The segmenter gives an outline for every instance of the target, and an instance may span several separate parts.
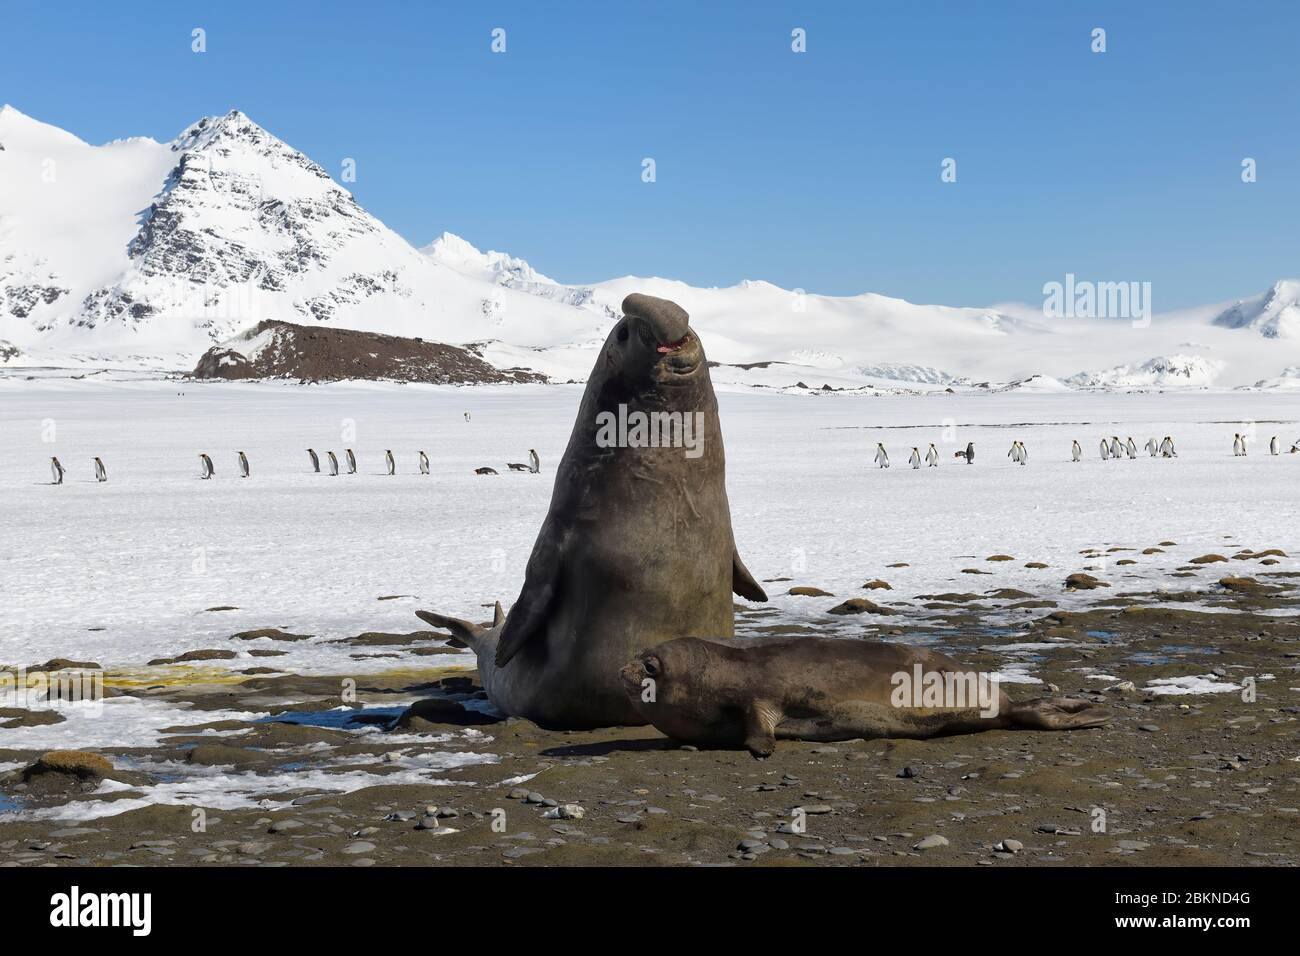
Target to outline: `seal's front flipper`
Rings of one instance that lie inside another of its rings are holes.
[[[548,528],[544,527],[528,563],[524,586],[501,630],[494,661],[499,668],[505,666],[518,651],[536,635],[543,632],[557,593],[557,582],[561,571],[558,546],[549,540]]]
[[[741,560],[738,554],[733,547],[732,564],[732,591],[736,594],[749,600],[763,602],[767,601],[768,597],[763,589],[752,576]]]
[[[775,730],[781,718],[780,710],[768,702],[756,701],[750,705],[745,715],[745,736],[744,745],[756,759],[764,759],[773,753],[776,745]]]
[[[1087,729],[1101,726],[1110,721],[1112,715],[1105,708],[1080,699],[1058,699],[1041,698],[1013,704],[1009,715],[1011,726],[1018,729],[1061,730]]]

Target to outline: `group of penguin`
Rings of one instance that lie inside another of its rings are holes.
[[[1138,458],[1138,447],[1131,436],[1122,442],[1116,435],[1100,440],[1100,455],[1102,460],[1133,459]],[[1167,435],[1161,441],[1152,436],[1144,447],[1151,457],[1178,458],[1173,438]],[[928,467],[937,467],[940,455],[932,442],[923,456],[918,447],[912,447],[909,463],[913,469],[921,469],[923,461]],[[1013,443],[1007,455],[1013,463],[1023,465],[1028,463],[1028,452],[1024,443],[1018,440]],[[878,442],[874,462],[880,468],[890,468],[889,455],[883,444]],[[1239,457],[1247,455],[1246,435],[1234,434],[1233,455]],[[965,449],[955,453],[954,457],[965,460],[970,465],[974,460],[974,443],[968,443]],[[1080,462],[1083,457],[1083,450],[1078,441],[1074,439],[1071,450],[1072,462]],[[1280,445],[1278,436],[1273,436],[1269,445],[1270,454],[1276,456],[1280,454]],[[1300,453],[1300,438],[1290,448],[1290,454]]]
[[[1109,440],[1104,437],[1100,440],[1100,455],[1103,460],[1121,459],[1127,456],[1130,459],[1137,459],[1138,446],[1130,435],[1124,443],[1116,436],[1112,436]],[[1160,442],[1154,437],[1149,438],[1144,447],[1151,457],[1176,458],[1177,454],[1172,437],[1167,435]],[[1082,450],[1078,442],[1074,441],[1072,445],[1072,461],[1076,462],[1082,460]]]
[[[51,457],[51,471],[53,480],[53,484],[60,485],[63,483],[66,470],[57,457]],[[101,482],[107,482],[107,473],[103,461],[98,457],[94,457],[94,473],[96,481]]]
[[[1233,454],[1237,457],[1244,457],[1248,455],[1247,442],[1247,436],[1240,434],[1234,434]],[[1273,436],[1269,442],[1269,454],[1277,457],[1280,453],[1280,445],[1278,436]],[[1300,439],[1297,439],[1292,445],[1288,453],[1293,454],[1300,453]]]
[[[507,468],[511,471],[540,474],[540,460],[535,450],[529,449],[529,463],[508,463]],[[199,453],[200,469],[200,478],[205,480],[215,478],[215,468],[212,458],[207,453]],[[51,471],[54,485],[63,485],[66,470],[57,457],[51,457]],[[239,476],[246,479],[252,474],[246,452],[237,451]],[[328,474],[335,477],[340,473],[340,465],[337,457],[333,451],[327,451]],[[107,482],[107,471],[100,457],[94,457],[94,472],[96,481]],[[356,455],[349,447],[345,452],[348,474],[355,474],[357,470]],[[391,476],[396,474],[396,463],[392,450],[385,450],[386,473]],[[430,475],[429,459],[425,451],[419,450],[419,474]],[[314,473],[322,473],[320,457],[314,449],[307,450]],[[476,475],[495,475],[500,473],[490,467],[475,468]]]
[[[887,452],[882,443],[877,443],[876,455],[874,460],[878,467],[886,469],[890,467],[890,460]],[[923,458],[928,467],[938,467],[939,454],[935,445],[931,442]],[[965,449],[955,453],[954,457],[963,460],[972,465],[975,455],[974,443],[970,441]],[[923,459],[918,447],[912,447],[909,463],[913,469],[920,469]]]

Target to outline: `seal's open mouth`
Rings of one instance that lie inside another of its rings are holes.
[[[671,378],[689,376],[700,368],[702,355],[697,338],[689,331],[677,341],[656,344],[656,351],[659,357],[662,374],[666,374]]]

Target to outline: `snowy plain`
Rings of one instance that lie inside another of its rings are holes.
[[[582,389],[577,386],[506,386],[467,389],[354,383],[319,386],[162,382],[9,382],[0,383],[0,565],[7,616],[0,660],[21,665],[60,655],[127,669],[155,658],[226,643],[235,631],[268,626],[315,636],[278,662],[301,673],[384,666],[350,659],[348,646],[326,643],[367,631],[418,630],[417,606],[478,618],[495,599],[508,606],[517,593]],[[789,577],[839,594],[884,576],[900,598],[958,588],[961,570],[997,551],[1013,555],[990,585],[1056,591],[1065,573],[1080,569],[1082,549],[1180,542],[1163,560],[1111,573],[1138,578],[1227,544],[1300,550],[1296,500],[1300,455],[1285,454],[1300,434],[1300,396],[1258,393],[1129,395],[1090,393],[864,397],[723,392],[719,394],[735,534],[741,554],[758,578]],[[1100,461],[1098,441],[1108,435],[1176,437],[1179,458]],[[358,475],[312,473],[306,449],[357,451]],[[938,446],[941,467],[914,472],[906,466],[910,448]],[[531,447],[542,457],[541,475],[507,473],[505,463],[525,460]],[[1026,442],[1030,463],[1017,467],[1005,456],[1014,438]],[[1255,436],[1246,459],[1230,454],[1235,431]],[[878,440],[891,452],[892,469],[877,470],[871,460]],[[51,454],[69,470],[63,487],[49,483]],[[200,481],[198,452],[213,456],[216,479]],[[237,478],[236,450],[249,455],[252,477]],[[952,457],[970,440],[977,448],[973,466]],[[93,481],[94,455],[105,461],[109,482]],[[418,474],[417,450],[429,453],[432,475]],[[384,475],[383,454],[392,448],[398,475]],[[1074,437],[1084,446],[1083,462],[1068,460]],[[1285,453],[1270,458],[1266,445],[1276,433]],[[797,615],[811,605],[773,596]],[[498,468],[500,477],[475,476],[482,464]],[[1030,560],[1052,565],[1047,571],[1023,568]]]

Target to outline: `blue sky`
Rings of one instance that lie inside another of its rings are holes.
[[[629,274],[670,276],[698,285],[728,285],[747,277],[834,295],[869,291],[955,306],[1041,300],[1043,283],[1064,277],[1152,282],[1158,311],[1255,294],[1280,277],[1300,275],[1300,78],[1293,50],[1300,10],[1295,2],[1149,2],[645,3],[370,3],[5,3],[0,15],[0,100],[95,143],[134,134],[169,140],[197,118],[238,108],[338,176],[345,156],[357,160],[358,181],[347,185],[368,209],[418,246],[445,230],[525,258],[559,281],[579,282]],[[1241,183],[1242,158],[1257,160],[1258,182]],[[944,157],[957,160],[957,183],[939,181]],[[207,30],[207,53],[190,52],[194,27]],[[790,51],[794,27],[807,29],[807,53]],[[1107,52],[1090,51],[1092,28],[1106,29]],[[506,54],[489,51],[495,27],[506,29]],[[640,180],[645,157],[656,160],[656,183]]]

